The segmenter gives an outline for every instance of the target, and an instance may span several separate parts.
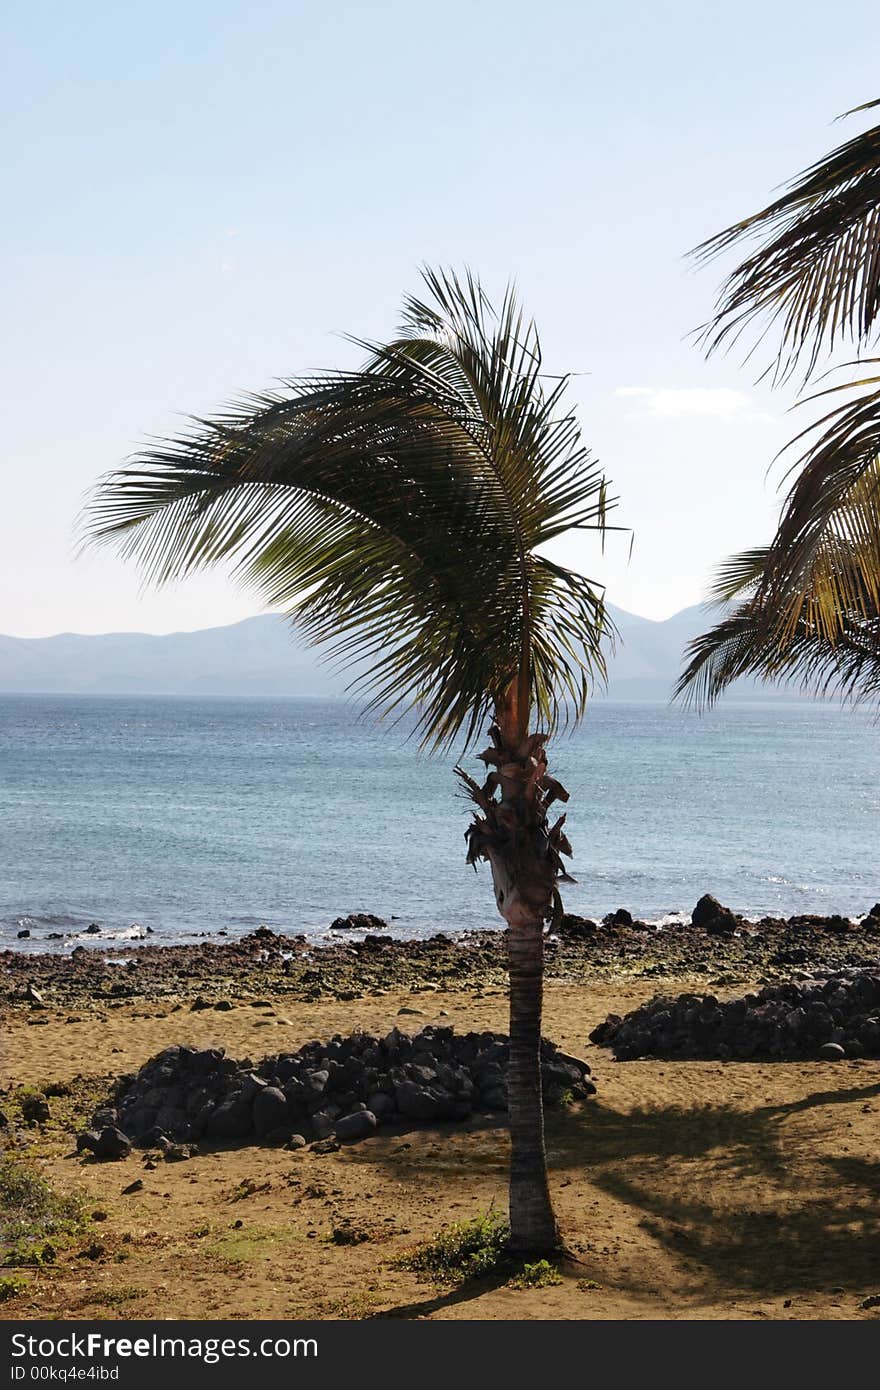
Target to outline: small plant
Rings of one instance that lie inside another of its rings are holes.
[[[14,1265],[52,1263],[55,1259],[59,1240],[71,1237],[84,1225],[85,1219],[81,1201],[78,1197],[58,1194],[33,1166],[15,1157],[0,1158],[0,1265]]]
[[[243,1200],[257,1194],[270,1190],[272,1185],[270,1179],[259,1184],[254,1178],[243,1178],[227,1199],[232,1202]]]
[[[27,1281],[17,1276],[0,1278],[0,1303],[6,1302],[14,1298],[26,1290],[28,1286]]]
[[[582,1279],[577,1281],[576,1288],[580,1291],[585,1292],[601,1290],[602,1285],[594,1279]]]
[[[33,1087],[22,1087],[16,1094],[15,1098],[18,1103],[22,1119],[28,1126],[43,1124],[51,1118],[51,1112],[48,1100],[45,1094]]]
[[[426,1275],[439,1283],[460,1284],[483,1277],[498,1268],[506,1258],[506,1246],[509,1236],[509,1228],[497,1213],[491,1210],[468,1221],[457,1222],[442,1230],[432,1239],[399,1256],[392,1262],[394,1266]]]
[[[560,1284],[564,1281],[557,1268],[544,1259],[533,1263],[524,1263],[521,1272],[510,1281],[510,1286],[519,1289],[534,1288],[542,1288]]]
[[[96,1290],[84,1296],[76,1306],[82,1308],[94,1306],[119,1307],[143,1297],[146,1291],[139,1287],[122,1285],[111,1289],[102,1289]]]
[[[322,1313],[335,1319],[354,1320],[365,1320],[371,1317],[375,1312],[376,1300],[374,1293],[353,1293],[343,1298],[330,1300],[322,1305]]]

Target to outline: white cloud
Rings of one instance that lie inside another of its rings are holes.
[[[728,421],[734,419],[762,422],[769,421],[772,417],[755,409],[752,399],[744,392],[730,388],[665,388],[646,386],[620,386],[613,392],[617,398],[629,399],[641,402],[645,413],[655,417],[674,419],[702,416]]]

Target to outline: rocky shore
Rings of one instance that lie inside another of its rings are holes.
[[[400,940],[375,928],[380,919],[368,918],[372,930],[362,930],[353,919],[337,919],[338,943],[316,947],[303,936],[281,936],[264,927],[227,945],[205,942],[184,946],[147,945],[110,950],[80,946],[71,955],[0,952],[0,1005],[28,1009],[37,1023],[42,1007],[95,1011],[138,1002],[221,1010],[258,1000],[264,994],[308,1001],[331,999],[345,1001],[395,990],[479,992],[506,987],[505,939],[502,931],[474,932],[456,938],[440,933],[426,940]],[[567,914],[546,943],[547,980],[574,983],[601,980],[697,977],[712,985],[768,984],[860,967],[880,966],[880,905],[856,922],[837,915],[749,921],[705,895],[695,907],[691,920],[658,927],[637,920],[624,908],[597,922]]]

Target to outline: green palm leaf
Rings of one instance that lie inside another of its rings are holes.
[[[880,602],[880,536],[877,497],[880,472],[880,377],[867,377],[821,393],[816,399],[858,392],[834,407],[787,447],[809,438],[809,445],[790,471],[796,475],[783,507],[775,538],[769,548],[760,587],[763,602],[774,602],[781,618],[793,629],[805,605],[809,603],[824,634],[832,641],[853,610],[872,611]],[[840,550],[851,546],[859,561],[855,572],[845,563],[839,574],[835,569]]]
[[[718,572],[713,597],[728,610],[717,624],[688,645],[685,668],[673,694],[701,707],[713,703],[736,679],[749,674],[768,681],[796,681],[803,690],[818,694],[835,693],[858,699],[873,697],[880,688],[880,605],[877,592],[880,525],[880,467],[876,460],[871,470],[861,473],[841,498],[831,521],[813,545],[792,593],[790,576],[779,576],[773,546],[732,557]],[[783,599],[784,583],[790,586]]]
[[[709,351],[737,341],[746,330],[763,321],[758,340],[772,327],[779,330],[780,342],[775,365],[776,376],[785,378],[805,355],[809,376],[823,351],[845,341],[865,342],[874,334],[880,319],[880,126],[876,126],[851,139],[802,173],[768,206],[702,243],[693,254],[704,261],[756,237],[761,242],[723,282],[713,318],[701,333]],[[854,109],[862,112],[880,104],[875,100]]]
[[[139,562],[148,579],[163,584],[210,565],[223,564],[338,660],[361,666],[356,685],[380,713],[417,708],[419,735],[428,746],[447,745],[461,734],[470,742],[490,711],[511,708],[524,731],[531,709],[549,729],[582,714],[593,682],[605,675],[603,642],[612,635],[600,586],[543,556],[541,548],[570,528],[605,530],[611,502],[602,472],[582,442],[576,421],[564,405],[564,380],[545,390],[539,337],[509,290],[496,313],[474,277],[426,272],[427,299],[408,299],[400,335],[387,345],[368,344],[369,360],[362,371],[327,373],[286,381],[280,390],[248,398],[174,439],[153,445],[101,481],[85,512],[86,541],[112,544]]]

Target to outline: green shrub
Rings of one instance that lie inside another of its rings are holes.
[[[28,1286],[27,1281],[17,1276],[0,1278],[0,1303],[8,1301],[25,1291]]]
[[[392,1262],[395,1267],[407,1269],[427,1276],[440,1283],[460,1284],[489,1274],[505,1261],[509,1228],[496,1212],[490,1211],[470,1220],[454,1223],[440,1231],[435,1237],[398,1257]]]
[[[0,1265],[11,1265],[52,1263],[56,1256],[57,1240],[74,1234],[85,1223],[82,1203],[78,1197],[58,1194],[30,1163],[11,1157],[2,1157],[0,1161]],[[56,1238],[55,1243],[50,1242],[49,1237]]]
[[[510,1281],[511,1286],[519,1289],[547,1287],[560,1284],[564,1281],[557,1268],[544,1259],[537,1262],[524,1264],[520,1273]]]

